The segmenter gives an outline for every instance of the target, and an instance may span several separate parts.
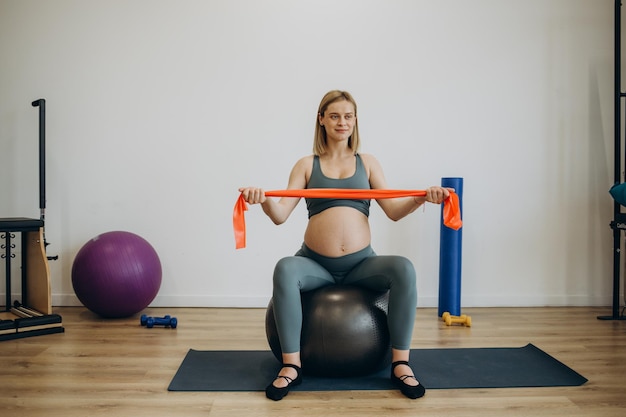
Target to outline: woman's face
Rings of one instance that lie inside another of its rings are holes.
[[[323,116],[319,116],[319,123],[324,126],[326,133],[327,141],[336,141],[334,142],[348,141],[353,132],[356,121],[356,116],[354,107],[351,101],[343,100],[332,103],[328,106]]]

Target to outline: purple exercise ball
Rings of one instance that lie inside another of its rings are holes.
[[[101,234],[87,242],[78,252],[72,266],[72,285],[79,300],[90,310],[103,317],[112,318],[129,317],[146,308],[155,298],[160,288],[162,277],[161,263],[155,250],[145,239],[133,233],[122,231],[113,231]]]

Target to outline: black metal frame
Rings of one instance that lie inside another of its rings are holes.
[[[9,311],[12,305],[11,303],[12,291],[11,278],[12,274],[11,261],[15,256],[11,249],[15,249],[15,244],[11,241],[16,237],[16,233],[21,233],[21,251],[22,255],[26,254],[26,247],[25,232],[35,232],[40,230],[44,225],[43,221],[37,219],[21,218],[4,218],[0,220],[0,240],[5,242],[0,244],[0,248],[5,251],[0,253],[0,259],[5,260],[5,292],[5,311]],[[26,303],[28,299],[27,287],[26,282],[28,276],[26,259],[22,256],[21,261],[22,302]]]
[[[622,168],[621,123],[621,101],[626,95],[621,90],[621,0],[615,0],[614,23],[614,181],[616,185],[622,182],[622,177],[621,172]],[[610,316],[597,316],[601,320],[626,320],[626,318],[620,310],[620,291],[621,234],[622,230],[626,230],[626,213],[622,212],[620,204],[614,201],[614,218],[610,225],[613,231],[613,290],[612,313]]]
[[[45,110],[46,112],[45,99],[39,99],[32,102],[32,107],[39,107],[39,192],[40,214],[40,219],[45,222],[46,194],[46,163],[45,165],[46,157],[46,138],[45,134],[46,130],[46,117]]]

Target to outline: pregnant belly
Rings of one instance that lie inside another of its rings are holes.
[[[304,241],[307,246],[314,251],[322,255],[332,257],[338,257],[359,251],[369,245],[371,241],[371,234],[367,217],[356,209],[348,207],[333,207],[322,212],[310,218],[305,234]]]

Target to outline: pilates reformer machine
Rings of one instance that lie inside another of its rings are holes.
[[[46,255],[45,222],[45,99],[38,99],[31,104],[39,109],[39,184],[40,218],[15,217],[5,218],[0,218],[0,257],[5,263],[5,297],[4,308],[0,313],[0,341],[22,338],[26,337],[64,332],[61,315],[52,314],[49,260],[54,260],[59,257],[50,257]],[[15,240],[19,233],[21,248],[21,301],[16,300],[12,302],[11,274],[12,270],[11,262],[16,256],[16,245]]]

